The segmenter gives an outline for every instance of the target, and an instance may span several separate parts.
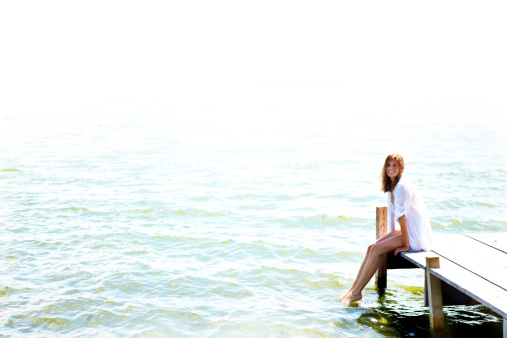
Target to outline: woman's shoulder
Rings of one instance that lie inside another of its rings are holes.
[[[413,190],[413,186],[410,181],[409,179],[402,177],[398,182],[395,187],[394,192],[401,191],[410,190],[408,191]]]
[[[397,187],[403,187],[410,186],[410,182],[409,179],[405,178],[406,177],[401,177],[396,186]]]

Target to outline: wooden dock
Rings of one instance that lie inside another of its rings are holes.
[[[503,318],[503,337],[507,338],[507,233],[480,233],[476,234],[459,234],[435,236],[431,252],[405,252],[394,258],[393,252],[386,254],[379,265],[376,278],[378,287],[382,289],[386,287],[387,277],[387,269],[414,268],[420,268],[425,269],[425,303],[430,309],[430,323],[433,328],[438,329],[444,326],[443,306],[460,305],[474,305],[481,304],[489,308]],[[377,238],[387,233],[387,207],[377,207]]]

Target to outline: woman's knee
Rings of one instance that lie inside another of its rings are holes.
[[[370,254],[371,251],[373,246],[376,244],[374,243],[372,244],[370,244],[367,249],[367,254]]]

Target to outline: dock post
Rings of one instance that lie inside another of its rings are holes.
[[[438,277],[431,275],[430,268],[440,268],[439,257],[434,256],[432,257],[426,257],[426,265],[425,269],[428,292],[427,291],[428,296],[430,317],[430,323],[432,328],[439,329],[444,327],[444,322],[443,305],[442,298],[441,281]]]
[[[387,219],[387,207],[376,207],[376,238],[378,239],[387,234],[387,228],[388,224]],[[376,274],[376,283],[379,289],[383,291],[387,285],[387,253],[380,256],[378,268]]]

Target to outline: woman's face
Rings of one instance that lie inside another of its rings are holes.
[[[398,161],[393,159],[389,159],[386,168],[386,172],[388,176],[392,180],[398,176],[400,171],[400,167]]]

